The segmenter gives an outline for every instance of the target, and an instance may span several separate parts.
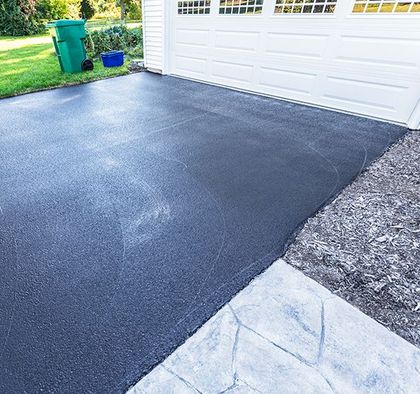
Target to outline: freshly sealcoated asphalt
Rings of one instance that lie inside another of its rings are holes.
[[[281,254],[297,227],[344,187],[406,130],[402,127],[353,116],[238,92],[175,78],[143,73],[77,86],[0,100],[0,392],[114,393],[124,391],[180,344],[227,301]]]

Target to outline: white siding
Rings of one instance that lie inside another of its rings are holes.
[[[143,29],[144,55],[145,67],[154,71],[162,72],[163,68],[163,49],[164,15],[164,0],[143,0]]]

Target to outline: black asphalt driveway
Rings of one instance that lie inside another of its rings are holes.
[[[179,79],[144,73],[73,87],[0,100],[0,393],[116,393],[124,391],[179,345],[220,307],[282,253],[297,227],[343,188],[405,131],[402,127],[348,115],[247,94]]]

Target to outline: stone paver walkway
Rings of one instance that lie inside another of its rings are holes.
[[[254,280],[161,364],[129,390],[129,394],[176,393],[380,393],[418,393],[420,385],[420,350],[373,320],[281,260],[278,260],[265,272]]]

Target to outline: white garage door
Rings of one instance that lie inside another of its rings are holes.
[[[362,114],[407,124],[412,116],[420,97],[420,0],[400,2],[393,0],[218,0],[180,1],[172,0],[168,15],[168,72],[171,74],[237,88]]]

